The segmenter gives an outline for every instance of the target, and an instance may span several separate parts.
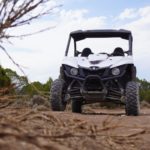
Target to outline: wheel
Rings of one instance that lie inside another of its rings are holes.
[[[82,113],[82,101],[80,100],[72,100],[72,112],[77,113]]]
[[[64,90],[65,86],[64,88],[65,82],[61,79],[56,79],[52,84],[50,93],[50,97],[51,107],[53,111],[64,111],[66,107],[66,103],[64,102],[65,94],[65,88]]]
[[[140,108],[139,95],[139,86],[136,82],[132,81],[130,82],[128,82],[126,88],[126,96],[125,107],[126,115],[131,116],[138,116],[140,112]]]

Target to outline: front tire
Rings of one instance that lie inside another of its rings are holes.
[[[52,84],[51,90],[50,93],[50,97],[51,107],[53,111],[64,111],[66,107],[66,103],[64,102],[65,94],[64,92],[65,84],[64,80],[60,79],[56,79]]]
[[[128,81],[126,88],[126,96],[125,107],[126,115],[131,116],[138,116],[140,112],[140,108],[139,95],[139,87],[138,83],[137,83],[133,81],[129,82]]]

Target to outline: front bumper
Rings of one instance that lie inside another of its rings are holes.
[[[101,79],[99,76],[95,75],[89,75],[83,80],[81,80],[73,79],[68,88],[68,92],[70,96],[70,97],[73,101],[74,99],[83,100],[85,104],[87,104],[99,102],[104,102],[109,101],[119,103],[121,103],[122,98],[124,91],[123,89],[118,86],[118,88],[114,90],[115,89],[108,85],[109,81],[105,81],[106,80]],[[113,81],[111,80],[110,80],[111,83]],[[116,81],[114,80],[113,80],[114,82]]]
[[[101,101],[105,99],[107,94],[107,91],[100,77],[95,75],[91,75],[86,77],[80,90],[81,94],[83,97],[85,99],[89,101],[98,101],[102,100]]]

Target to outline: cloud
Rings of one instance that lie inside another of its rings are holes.
[[[9,45],[6,45],[8,52],[11,54],[15,61],[22,65],[27,67],[27,69],[24,69],[30,80],[34,81],[39,80],[44,82],[45,81],[50,77],[56,78],[58,76],[59,72],[59,68],[64,55],[67,42],[69,33],[74,30],[84,29],[103,28],[104,28],[105,24],[106,17],[101,16],[95,17],[88,17],[88,10],[84,9],[80,9],[82,10],[68,10],[70,11],[63,10],[59,11],[58,13],[57,19],[51,20],[44,20],[34,23],[30,26],[26,26],[22,28],[19,28],[14,31],[13,30],[14,34],[18,33],[20,34],[24,32],[28,32],[28,33],[36,31],[41,28],[44,27],[52,26],[56,25],[57,26],[53,29],[43,33],[19,40],[20,39],[14,39],[12,40],[13,46]],[[17,71],[17,72],[21,74],[17,67],[13,65],[9,59],[1,52],[0,57],[1,62],[4,67],[9,67]]]
[[[126,8],[118,17],[118,19],[123,20],[128,19],[132,19],[137,17],[138,15],[137,11],[135,10],[137,9],[130,8]]]
[[[41,28],[41,27],[56,26],[55,28],[46,32],[26,38],[21,40],[17,39],[12,40],[14,45],[6,45],[8,52],[13,56],[14,60],[23,66],[27,67],[25,71],[31,81],[35,81],[38,80],[44,82],[50,77],[56,78],[59,74],[59,68],[64,55],[69,33],[74,30],[84,29],[100,29],[109,27],[113,26],[109,23],[113,21],[113,25],[117,28],[122,28],[131,30],[133,32],[134,42],[134,57],[135,63],[137,67],[139,77],[142,78],[150,79],[150,75],[149,66],[145,64],[150,64],[150,58],[149,60],[150,52],[150,41],[149,43],[150,35],[150,7],[149,7],[138,8],[140,9],[129,8],[124,10],[117,16],[118,20],[116,20],[116,15],[112,18],[104,17],[106,16],[101,16],[89,17],[89,10],[84,9],[70,10],[57,10],[57,15],[53,20],[50,15],[51,20],[45,19],[47,20],[40,20],[28,27],[29,26],[15,30],[14,33],[21,33],[25,31],[28,32],[32,32]],[[4,67],[9,67],[15,70],[20,74],[19,70],[11,62],[1,50],[0,52],[0,58],[1,62]],[[117,24],[119,20],[119,25]]]
[[[140,8],[138,11],[141,17],[142,16],[143,17],[148,15],[149,17],[150,13],[150,6],[146,6],[148,7]]]
[[[138,76],[142,78],[146,78],[146,79],[150,80],[150,72],[149,68],[150,68],[148,64],[150,64],[150,58],[149,60],[150,52],[150,41],[149,43],[150,35],[150,7],[148,6],[146,7],[137,9],[134,13],[139,15],[138,16],[137,19],[131,20],[133,21],[128,22],[120,27],[121,28],[125,28],[131,30],[133,34],[134,41],[133,45],[134,44],[133,48],[135,64],[136,64],[138,72]]]
[[[150,15],[150,6],[148,6],[141,8],[137,9],[133,8],[127,8],[122,12],[121,12],[117,18],[118,19],[122,20],[129,19],[137,19],[137,20],[141,17],[146,17]]]
[[[79,10],[67,10],[69,11],[64,10],[60,11],[60,19],[59,17],[58,22],[60,22],[59,26],[63,26],[67,28],[68,28],[69,32],[73,30],[84,29],[82,30],[88,29],[99,28],[101,27],[102,29],[105,25],[105,22],[107,18],[103,16],[93,17],[88,17],[89,12],[87,12],[89,11],[85,9],[81,9]]]

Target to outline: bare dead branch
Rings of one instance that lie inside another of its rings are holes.
[[[38,34],[49,30],[53,28],[55,28],[55,26],[51,27],[45,28],[35,32],[25,34],[14,36],[16,35],[12,36],[10,37],[12,38],[20,38],[29,36]]]
[[[53,0],[21,0],[23,1],[15,0],[1,0],[0,5],[0,42],[2,42],[5,40],[7,41],[8,39],[13,37],[14,35],[13,36],[7,33],[8,30],[12,28],[16,28],[24,25],[29,24],[34,20],[40,19],[39,18],[52,13],[55,8],[60,7],[62,6],[60,5],[52,6],[48,4]],[[15,36],[18,37],[20,36]],[[46,5],[46,9],[45,7]]]
[[[25,76],[26,76],[25,72],[23,70],[18,63],[17,64],[9,54],[6,49],[2,46],[0,44],[0,47],[5,53],[9,58],[19,69],[23,74]]]

